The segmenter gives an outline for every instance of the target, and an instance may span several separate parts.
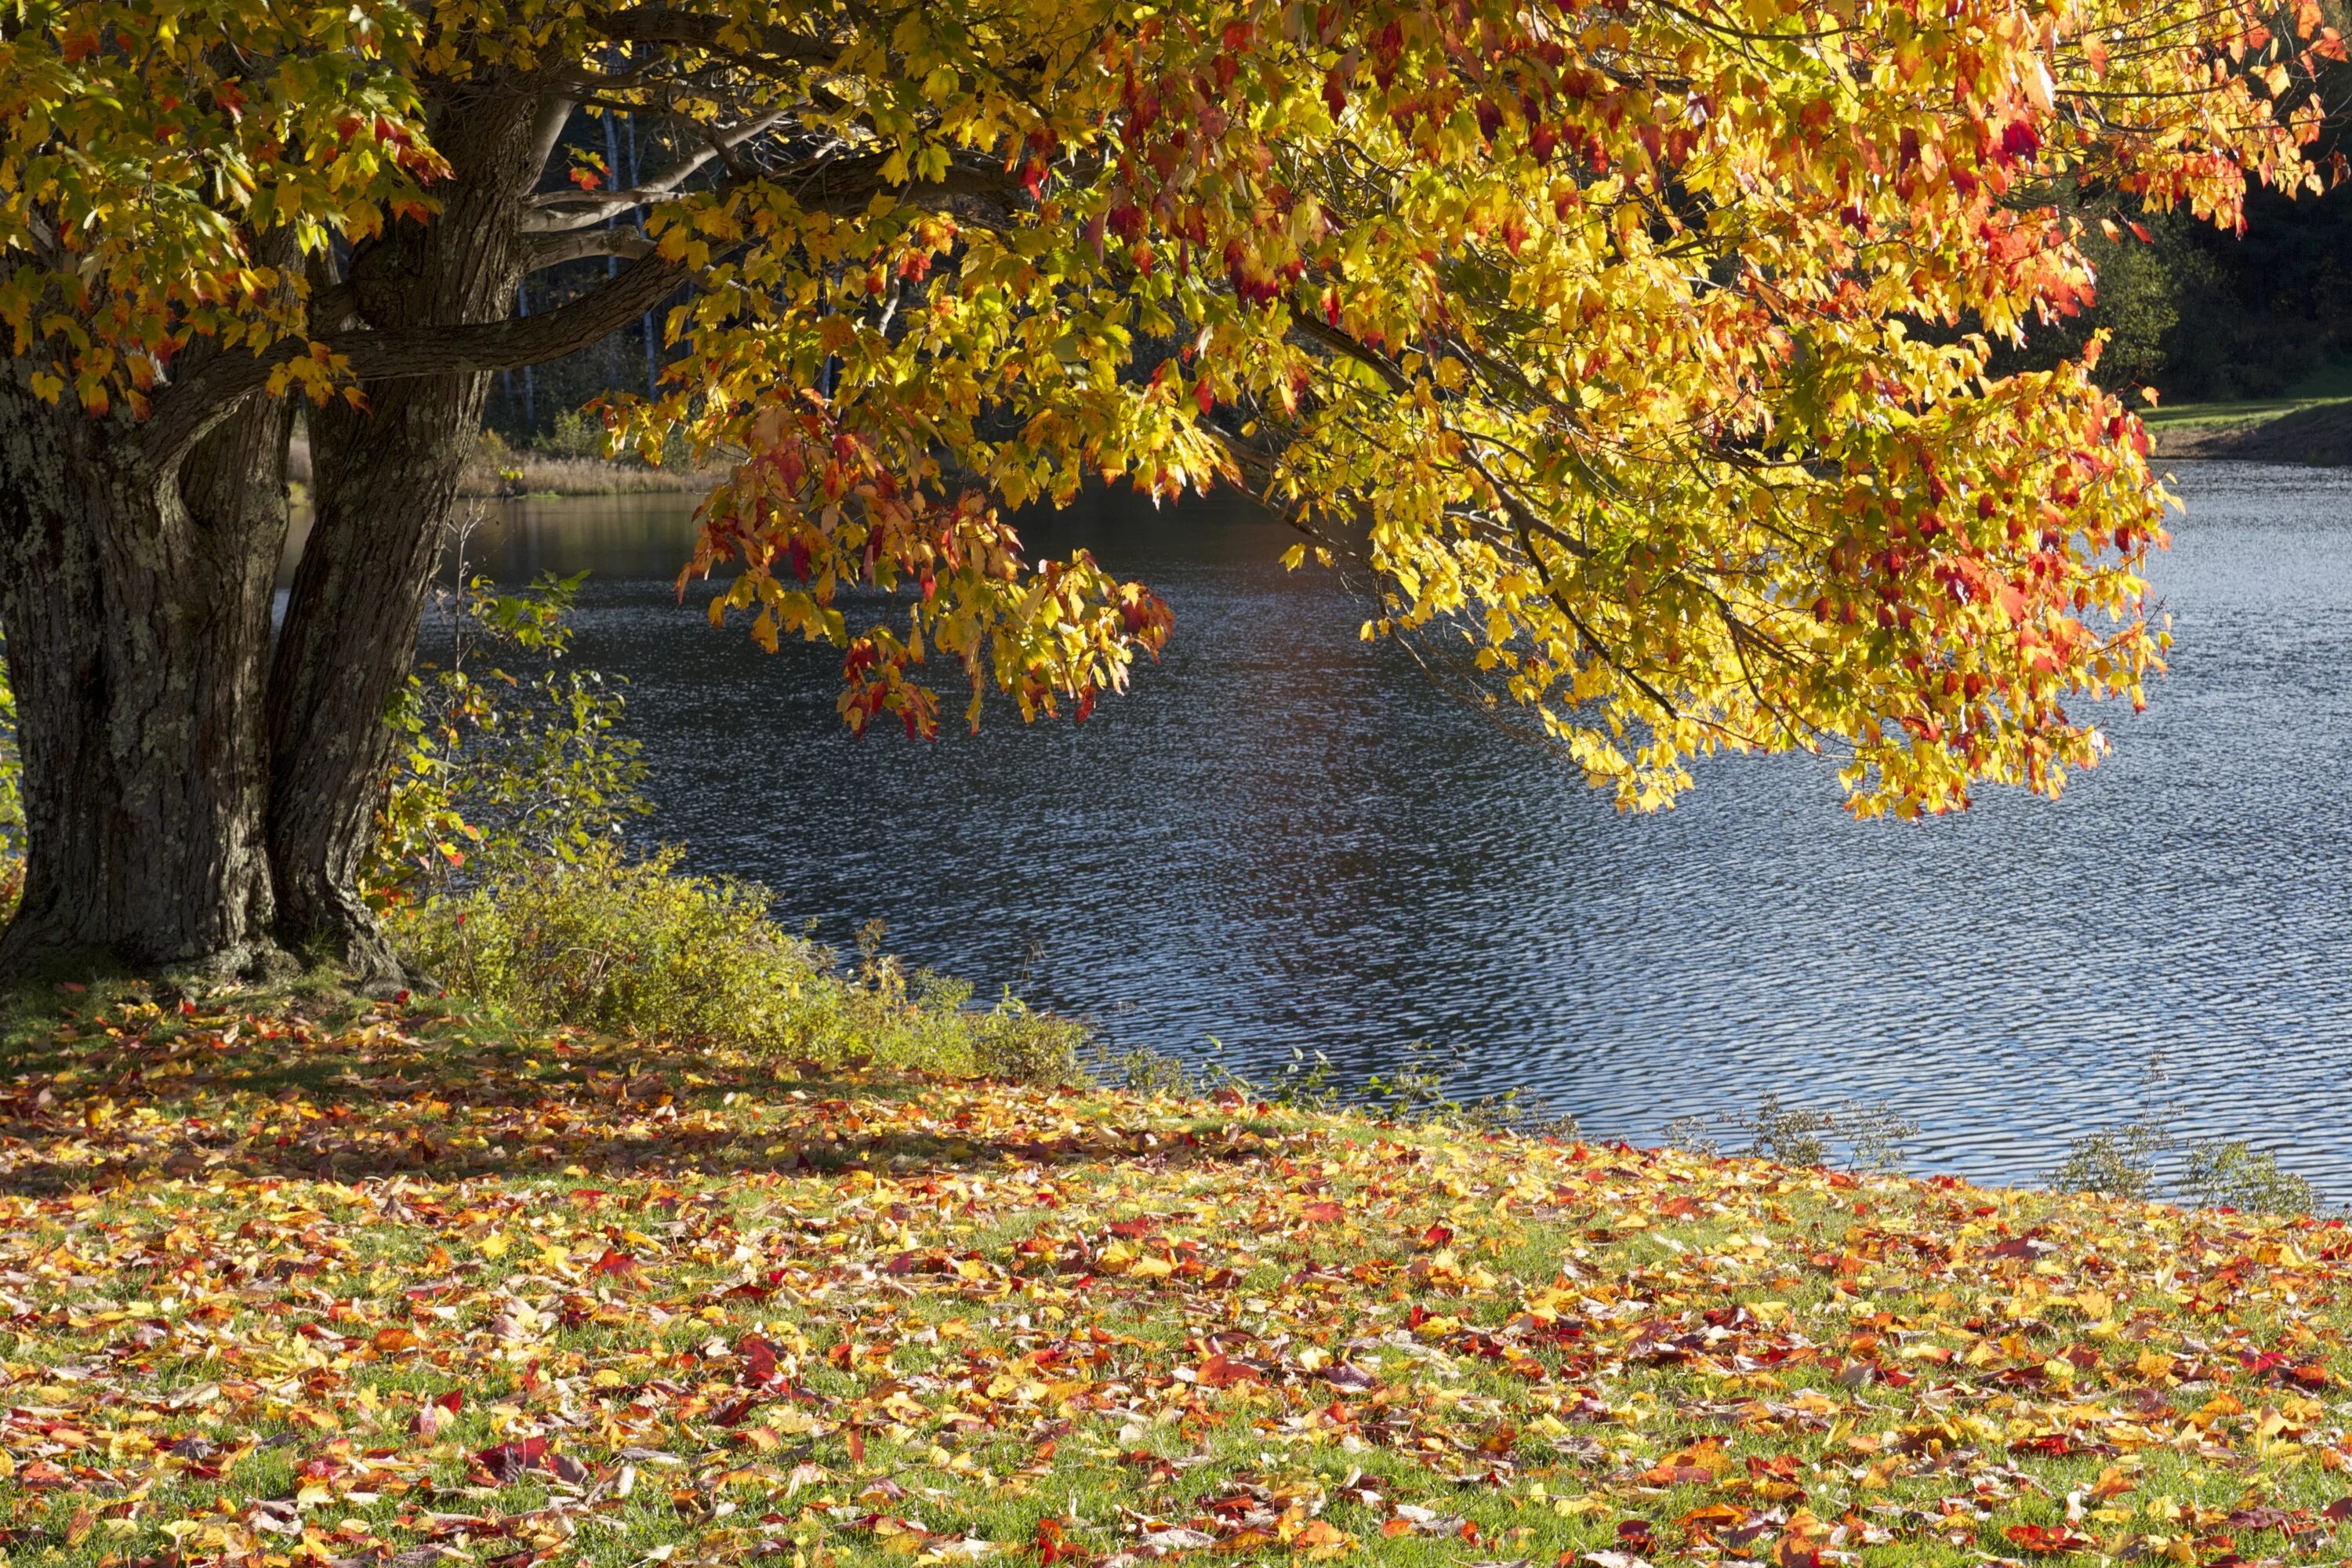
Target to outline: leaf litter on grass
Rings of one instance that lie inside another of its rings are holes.
[[[596,1563],[1027,1562],[1115,1568],[1168,1559],[1536,1564],[2021,1563],[2074,1556],[2210,1567],[2339,1559],[2352,1508],[2342,1396],[2347,1233],[2339,1226],[1418,1126],[1258,1104],[885,1077],[560,1033],[511,1037],[391,1005],[333,1021],[291,1009],[177,1014],[140,1001],[93,1005],[26,1049],[0,1089],[0,1539],[13,1560],[147,1567]]]

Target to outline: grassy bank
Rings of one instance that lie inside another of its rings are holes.
[[[2334,367],[2272,399],[2179,404],[2146,411],[2143,415],[2160,458],[2219,458],[2332,466],[2352,465],[2352,380],[2341,367]]]
[[[2334,1226],[1503,1136],[1250,1103],[845,1071],[761,1054],[488,1026],[403,1005],[177,1006],[80,993],[51,1021],[25,1024],[0,1089],[0,1304],[7,1308],[0,1529],[15,1559],[101,1563],[501,1563],[1276,1561],[1596,1564],[1748,1558],[1787,1568],[1884,1562],[1970,1563],[2069,1554],[2210,1564],[2342,1557],[2347,1233]]]
[[[2157,456],[2161,458],[2267,461],[2331,467],[2352,464],[2352,398],[2324,398],[2190,405],[2146,416]]]
[[[650,467],[641,463],[611,461],[599,458],[524,451],[469,463],[460,481],[460,494],[472,498],[504,499],[647,494],[700,495],[709,489],[719,476],[713,470],[683,467]]]
[[[608,460],[595,453],[592,438],[577,435],[563,450],[509,447],[486,432],[460,477],[459,494],[477,500],[655,494],[702,495],[720,478],[719,470],[684,464],[652,466],[641,462]],[[307,437],[298,433],[289,447],[289,479],[301,491],[306,492],[312,480],[312,458]]]

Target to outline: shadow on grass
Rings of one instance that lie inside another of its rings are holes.
[[[598,1040],[562,1031],[502,1030],[437,1014],[349,1005],[320,1014],[299,1007],[214,1015],[136,1005],[82,1014],[68,1006],[28,1026],[12,1018],[0,1097],[0,1193],[40,1198],[142,1181],[280,1178],[358,1183],[401,1177],[436,1184],[480,1180],[662,1181],[871,1168],[906,1174],[1116,1158],[1161,1165],[1242,1157],[1265,1149],[1263,1137],[1236,1126],[1202,1132],[1178,1118],[1150,1125],[1116,1125],[1054,1089],[750,1058],[679,1043]]]

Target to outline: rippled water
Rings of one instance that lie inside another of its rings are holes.
[[[1633,819],[1432,689],[1394,649],[1357,641],[1361,609],[1313,575],[1279,570],[1280,531],[1234,509],[1104,506],[1053,523],[1033,543],[1079,543],[1164,592],[1178,618],[1170,655],[1083,728],[997,722],[934,745],[847,738],[831,712],[838,659],[816,649],[762,656],[737,630],[715,635],[671,591],[688,532],[683,504],[637,500],[520,505],[476,546],[503,577],[589,566],[580,657],[634,679],[633,720],[655,767],[658,834],[688,842],[695,865],[757,878],[837,943],[878,915],[898,952],[1097,1021],[1116,1040],[1264,1064],[1320,1048],[1349,1077],[1393,1068],[1416,1039],[1453,1053],[1457,1093],[1528,1087],[1600,1133],[1654,1142],[1670,1117],[1748,1106],[1772,1089],[1794,1100],[1886,1100],[1924,1123],[1912,1166],[2015,1181],[2039,1177],[2069,1135],[2131,1113],[2153,1055],[2189,1131],[2253,1138],[2342,1198],[2352,1197],[2352,996],[2347,985],[2352,807],[2352,477],[2217,465],[2183,474],[2189,511],[2154,572],[2179,637],[2173,669],[2145,716],[2115,715],[2119,755],[2053,803],[1996,792],[1963,818],[1914,826],[1847,820],[1828,764],[1804,758],[1718,762],[1675,812]]]

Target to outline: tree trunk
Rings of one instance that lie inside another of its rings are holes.
[[[17,700],[28,838],[24,899],[0,940],[0,973],[14,977],[91,968],[194,969],[226,975],[273,959],[273,894],[265,849],[266,766],[261,710],[273,577],[285,536],[285,404],[257,395],[204,439],[176,472],[155,472],[125,414],[91,418],[68,395],[52,406],[32,393],[28,361],[13,358],[0,374],[0,621]]]
[[[483,375],[472,374],[395,382],[372,388],[365,414],[341,408],[312,413],[315,521],[296,575],[270,679],[272,756],[269,828],[281,939],[295,949],[324,952],[364,981],[396,981],[403,971],[358,887],[400,738],[385,718],[411,672],[425,597],[445,536],[464,459],[479,420]]]
[[[402,969],[357,887],[395,753],[396,736],[384,720],[410,674],[426,591],[452,516],[463,467],[478,436],[487,374],[468,373],[366,384],[364,410],[334,405],[311,415],[315,515],[270,674],[270,846],[281,938],[290,945],[331,955],[363,980],[394,982]],[[543,106],[519,95],[491,95],[454,109],[435,132],[436,146],[452,162],[454,179],[436,189],[443,207],[431,226],[401,223],[354,253],[349,279],[360,319],[379,328],[498,321],[509,315],[524,267],[520,202],[534,186],[566,106]]]

